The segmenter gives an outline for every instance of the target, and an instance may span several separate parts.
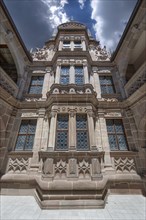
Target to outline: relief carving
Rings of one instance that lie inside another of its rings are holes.
[[[29,158],[10,158],[9,160],[8,169],[8,173],[26,173],[28,168],[29,162]]]
[[[122,157],[118,157],[120,158],[114,158],[114,162],[116,171],[120,173],[124,173],[123,172],[125,173],[136,172],[135,163],[134,158]]]
[[[44,163],[43,166],[43,172],[44,174],[48,174],[52,175],[53,173],[53,159],[51,158],[47,158]]]

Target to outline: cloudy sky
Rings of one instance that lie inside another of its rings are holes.
[[[136,4],[137,0],[4,0],[4,1],[17,28],[25,44],[28,49],[39,47],[39,48],[43,47],[44,43],[49,40],[57,26],[62,23],[72,20],[77,21],[86,25],[95,39],[99,40],[102,46],[106,46],[109,51],[113,51],[117,45],[124,29],[129,18]]]

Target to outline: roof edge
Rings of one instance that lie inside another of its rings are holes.
[[[144,0],[138,0],[131,15],[127,24],[120,40],[116,48],[116,49],[111,58],[111,62],[115,60],[113,59],[115,59],[120,48],[121,47],[124,40],[131,25],[134,19],[136,14],[137,14],[137,12],[141,5],[143,1]]]
[[[3,0],[0,1],[0,6],[1,6],[4,12],[10,23],[10,24],[12,27],[20,43],[22,47],[30,62],[32,62],[32,58],[25,45],[19,33],[13,20],[12,19],[12,18]]]

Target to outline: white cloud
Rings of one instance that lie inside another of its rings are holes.
[[[81,9],[85,8],[84,7],[84,3],[85,5],[86,0],[78,0],[78,2],[80,6]]]
[[[49,12],[45,15],[44,16],[45,19],[49,25],[53,29],[55,28],[62,23],[64,23],[70,20],[69,19],[69,18],[64,9],[64,6],[69,3],[68,2],[67,0],[41,0],[41,1],[47,8],[47,12]]]
[[[136,0],[131,1],[127,1],[125,2],[121,0],[116,0],[118,1],[112,0],[105,1],[101,0],[90,0],[91,12],[91,19],[94,20],[93,28],[95,32],[96,39],[99,40],[102,47],[105,45],[106,46],[108,50],[114,50],[117,45],[127,22],[131,13],[131,8],[135,5],[136,1]]]

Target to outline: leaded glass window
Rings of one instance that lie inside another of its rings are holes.
[[[112,76],[99,76],[101,89],[101,94],[111,94],[115,93],[115,90],[112,78]]]
[[[124,132],[124,128],[122,122],[122,120],[118,119],[107,119],[106,121],[107,127],[108,137],[111,151],[120,150],[128,150],[128,147],[125,134]]]
[[[68,148],[68,122],[69,118],[68,120],[68,115],[66,115],[58,114],[57,119],[57,125],[56,140],[56,150],[67,150]]]
[[[88,136],[87,119],[87,115],[77,114],[76,117],[76,136],[77,146],[77,150],[89,150]]]
[[[83,67],[79,66],[76,66],[75,69],[75,82],[77,85],[81,85],[84,84],[84,80]]]
[[[36,120],[23,120],[21,123],[17,139],[15,149],[17,151],[31,151],[33,147],[34,138],[35,134],[36,126]]]
[[[42,92],[42,90],[44,78],[43,76],[32,76],[29,90],[29,94],[41,94]]]
[[[63,66],[62,68],[61,66],[60,80],[60,84],[64,84],[65,85],[69,83],[69,68],[70,70],[69,66]]]

